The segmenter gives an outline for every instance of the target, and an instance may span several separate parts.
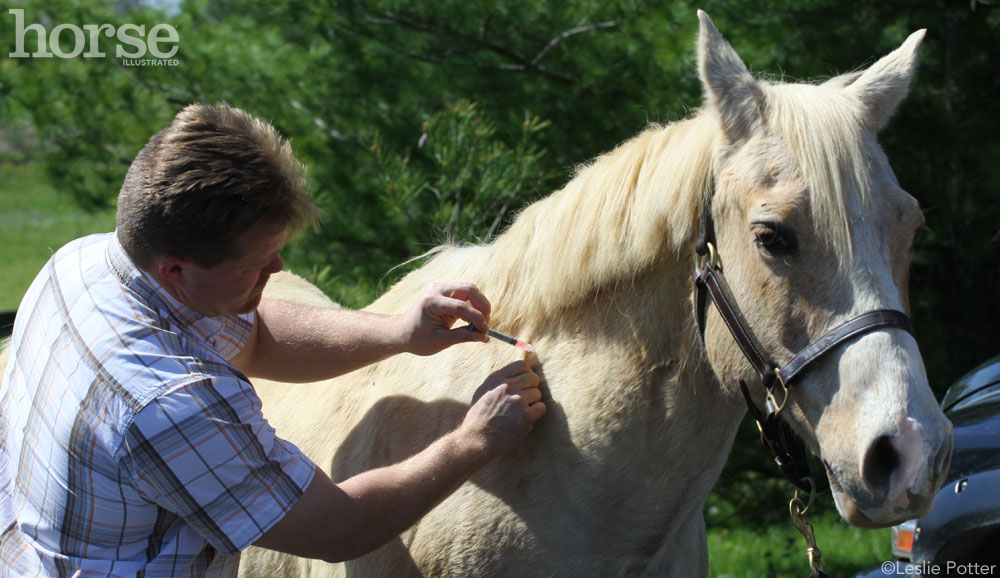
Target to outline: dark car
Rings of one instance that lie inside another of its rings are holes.
[[[1000,355],[981,365],[960,379],[946,392],[941,407],[954,426],[954,448],[951,466],[946,482],[937,495],[933,511],[922,518],[911,520],[892,528],[892,549],[898,560],[888,561],[861,574],[860,578],[897,575],[920,576],[1000,576]]]

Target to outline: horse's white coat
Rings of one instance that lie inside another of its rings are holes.
[[[700,14],[699,67],[706,94],[706,107],[693,119],[650,129],[584,167],[565,188],[525,209],[507,231],[489,246],[444,247],[368,309],[385,313],[403,312],[430,281],[473,281],[493,300],[493,327],[533,343],[539,354],[528,358],[539,373],[549,410],[522,447],[488,465],[416,525],[376,552],[346,564],[330,565],[257,550],[248,551],[241,569],[244,576],[707,576],[703,504],[724,463],[745,407],[733,384],[755,378],[716,314],[710,312],[703,348],[694,325],[691,274],[698,214],[711,204],[726,275],[750,323],[771,357],[781,362],[836,323],[873,308],[905,309],[910,240],[923,221],[916,203],[897,184],[873,134],[907,91],[921,32],[865,72],[815,86],[757,82],[704,14]],[[886,524],[927,512],[947,466],[951,430],[931,395],[915,340],[896,330],[869,333],[831,354],[794,389],[787,414],[796,429],[829,466],[839,509],[852,522]],[[496,342],[457,346],[429,359],[401,355],[331,382],[300,385],[257,383],[265,413],[280,434],[296,443],[336,480],[406,458],[460,422],[473,391],[488,373],[520,353]],[[775,224],[795,235],[797,251],[775,255],[756,245],[757,233]],[[274,278],[267,295],[282,296],[282,277]]]

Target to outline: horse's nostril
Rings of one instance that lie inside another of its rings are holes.
[[[874,492],[885,493],[889,492],[892,474],[895,469],[900,466],[900,457],[893,444],[890,436],[884,435],[878,437],[868,450],[864,462],[862,474],[867,486]]]

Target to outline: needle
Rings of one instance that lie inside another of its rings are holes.
[[[492,337],[500,340],[525,351],[532,352],[536,351],[532,345],[520,339],[490,329],[486,331],[486,334]],[[470,324],[468,328],[473,331],[479,331]]]

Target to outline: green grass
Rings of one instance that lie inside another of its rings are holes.
[[[92,233],[114,230],[114,212],[110,210],[91,214],[80,209],[68,194],[61,194],[46,179],[42,167],[36,164],[19,164],[1,163],[0,168],[0,244],[3,248],[4,256],[0,278],[0,311],[14,310],[33,279],[54,251],[72,239]]]
[[[710,576],[717,578],[779,578],[809,576],[809,570],[804,540],[786,516],[786,522],[760,527],[708,528]],[[824,571],[832,577],[849,577],[861,570],[892,558],[890,547],[890,529],[868,530],[851,527],[841,520],[831,504],[829,509],[821,511],[810,517],[809,522],[813,525]]]

